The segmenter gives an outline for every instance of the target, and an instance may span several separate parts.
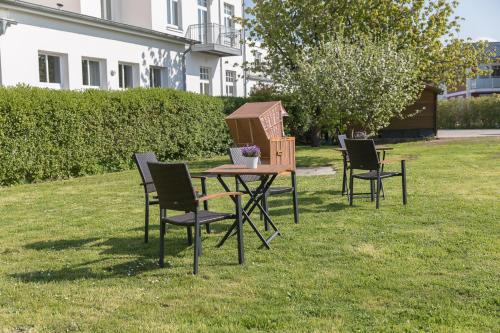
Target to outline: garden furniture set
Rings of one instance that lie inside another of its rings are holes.
[[[246,222],[262,242],[262,246],[270,250],[270,242],[281,233],[271,216],[268,207],[268,199],[269,195],[291,194],[295,224],[299,223],[295,153],[295,138],[285,137],[283,130],[283,117],[287,115],[280,102],[264,102],[262,103],[247,103],[226,118],[235,146],[228,151],[232,164],[225,164],[203,171],[201,176],[191,176],[186,163],[160,163],[153,152],[135,153],[133,157],[141,176],[145,199],[144,241],[148,243],[150,206],[158,205],[160,209],[160,267],[164,266],[165,237],[167,224],[184,227],[187,229],[188,244],[194,244],[194,256],[193,273],[197,275],[199,258],[202,253],[201,236],[201,228],[204,224],[207,233],[211,233],[210,224],[225,220],[234,220],[217,246],[222,246],[230,236],[236,235],[238,247],[238,263],[244,264],[243,227]],[[402,177],[403,203],[407,203],[405,160],[399,159],[385,160],[386,152],[393,148],[375,145],[373,140],[362,139],[350,140],[345,136],[339,136],[343,161],[343,174],[342,195],[349,194],[349,204],[353,206],[354,190],[354,179],[366,180],[370,182],[370,196],[372,201],[376,200],[376,208],[380,207],[380,196],[383,191],[383,179],[398,176]],[[233,212],[216,212],[209,210],[209,200],[223,197],[231,198],[235,208]],[[207,193],[206,178],[216,178],[225,192],[211,194]],[[259,212],[266,231],[271,230],[271,235],[266,238],[252,218],[253,212]],[[278,176],[291,176],[291,186],[277,187],[272,185]],[[384,171],[385,164],[401,161],[401,172]],[[193,185],[193,179],[200,180],[201,190],[196,189]],[[235,189],[231,189],[227,181],[228,177],[234,179]],[[242,203],[242,196],[248,197],[246,203]],[[172,211],[182,212],[171,216]],[[363,172],[355,173],[355,169]]]

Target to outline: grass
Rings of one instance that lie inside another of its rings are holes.
[[[258,239],[247,226],[245,230],[246,266],[237,265],[236,241],[232,239],[221,249],[214,247],[230,223],[219,224],[212,235],[204,235],[204,254],[201,259],[199,276],[191,276],[192,248],[186,245],[185,229],[170,229],[167,235],[167,268],[158,268],[158,223],[153,224],[150,244],[142,243],[143,207],[139,178],[135,170],[105,175],[0,189],[0,332],[157,332],[237,332],[241,331],[264,332],[498,332],[500,301],[499,279],[500,229],[500,140],[496,138],[397,144],[389,156],[406,155],[413,158],[408,164],[409,205],[402,207],[399,179],[387,180],[385,186],[387,196],[378,212],[370,201],[359,197],[352,208],[340,194],[341,175],[299,178],[300,225],[294,225],[288,196],[271,198],[271,213],[284,235],[272,241],[272,251],[260,249]],[[337,154],[326,147],[321,149],[300,148],[298,152],[298,165],[341,165]],[[225,162],[223,157],[207,162],[192,162],[191,169],[198,170]],[[222,209],[231,207],[227,201],[217,200],[212,207]],[[209,187],[210,192],[220,191],[220,186],[212,180]],[[368,189],[368,183],[356,183],[359,190]],[[156,209],[151,220],[157,221]]]

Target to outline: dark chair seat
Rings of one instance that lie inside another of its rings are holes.
[[[269,190],[269,194],[274,195],[282,194],[286,193],[290,193],[294,191],[294,188],[292,187],[271,187]]]
[[[358,174],[353,174],[353,178],[363,179],[368,180],[377,180],[377,172],[375,171],[370,171],[370,172]],[[401,173],[395,172],[380,172],[380,178],[385,178],[397,176],[401,175]]]
[[[200,224],[205,224],[219,221],[227,219],[231,219],[236,218],[235,214],[229,213],[221,213],[202,210],[198,212],[198,219]],[[165,221],[171,224],[185,226],[191,226],[195,224],[195,216],[193,212],[191,212],[184,214],[165,218]]]

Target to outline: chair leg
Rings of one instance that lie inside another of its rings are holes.
[[[201,241],[200,240],[200,226],[198,220],[197,212],[195,212],[195,221],[194,242],[194,258],[193,273],[194,275],[198,274],[198,270],[199,254],[200,256],[199,250]]]
[[[167,214],[165,209],[161,209],[160,207],[160,220],[161,220],[167,217]],[[166,228],[167,230],[166,224],[163,230],[163,234],[167,233],[166,232]]]
[[[193,240],[192,229],[191,227],[187,227],[187,235],[188,245],[192,245],[193,244]]]
[[[353,198],[354,190],[353,183],[352,168],[350,172],[349,189],[349,205],[352,206],[353,204]]]
[[[201,182],[202,193],[204,196],[207,195],[206,183],[206,179],[202,177]],[[209,210],[209,205],[208,201],[204,201],[203,204],[204,210],[207,211]],[[211,228],[210,224],[206,224],[205,226],[207,234],[210,234],[211,232]]]
[[[268,212],[268,200],[269,194],[266,192],[263,197],[262,203],[264,211],[266,211],[267,214]],[[266,231],[270,230],[269,229],[269,224],[267,220],[261,211],[261,219],[265,220],[264,221],[264,226]]]
[[[375,182],[374,180],[370,180],[370,198],[372,202],[374,201],[375,197],[374,198],[375,192],[374,194],[375,190]]]
[[[294,220],[295,224],[298,224],[299,222],[298,202],[297,186],[296,173],[294,172],[293,171],[291,175],[292,179],[292,184],[293,190],[292,194],[293,198]]]
[[[380,172],[377,172],[377,185],[376,202],[376,208],[379,209],[380,203],[380,194],[382,186],[382,181],[380,176]]]
[[[162,221],[160,221],[160,253],[159,266],[163,268],[164,266],[164,251],[165,243],[164,245],[165,233],[165,223]]]
[[[402,162],[401,160],[402,176],[402,182],[403,200],[403,204],[406,205],[407,203],[407,192],[406,173],[406,165],[404,159]]]
[[[238,260],[239,264],[244,264],[245,259],[244,258],[244,252],[243,233],[242,214],[241,201],[241,197],[237,195],[236,208],[236,212],[238,227],[237,233],[238,253]]]
[[[347,163],[346,158],[344,153],[343,156],[343,173],[342,190],[342,196],[345,194],[349,195],[348,191],[347,186]]]
[[[149,235],[149,208],[150,210],[149,199],[148,195],[146,192],[145,207],[145,215],[144,240],[145,243],[148,243]]]

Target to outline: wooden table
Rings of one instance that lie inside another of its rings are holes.
[[[271,249],[269,244],[277,235],[281,235],[280,231],[273,222],[267,211],[262,207],[261,203],[265,194],[270,188],[276,177],[280,175],[291,174],[294,189],[293,198],[295,202],[295,207],[297,207],[296,178],[295,171],[288,166],[278,165],[268,165],[266,164],[260,165],[255,169],[251,169],[241,165],[228,164],[223,165],[204,171],[202,175],[211,176],[216,176],[225,191],[230,192],[232,191],[224,180],[224,177],[234,177],[237,185],[241,184],[250,196],[250,200],[245,205],[242,210],[243,216],[243,223],[248,222],[263,244],[267,249]],[[261,233],[251,219],[250,216],[257,207],[260,211],[264,218],[274,231],[272,235],[266,239]],[[248,185],[242,178],[245,175],[253,175],[260,176],[260,184],[255,190],[251,190]],[[235,222],[226,233],[218,246],[222,246],[226,240],[230,237],[237,226]]]
[[[348,169],[347,160],[347,150],[344,148],[334,148],[335,151],[338,151],[342,153],[343,157],[343,171],[342,192],[342,196],[346,194],[348,194],[347,181],[347,167]],[[386,152],[394,149],[393,147],[385,146],[380,145],[375,147],[378,153],[382,152],[383,156],[382,155],[382,160],[385,160],[386,154]],[[385,196],[384,192],[382,186],[382,190],[383,196]],[[382,172],[383,170],[383,165],[382,167]]]

